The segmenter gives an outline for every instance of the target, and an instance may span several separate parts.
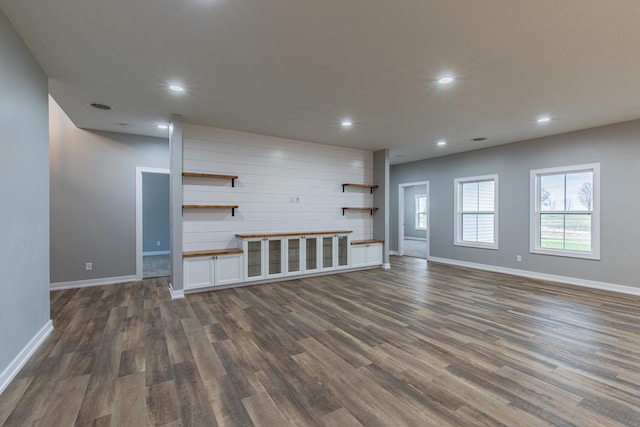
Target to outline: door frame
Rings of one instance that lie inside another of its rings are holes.
[[[142,194],[143,190],[142,185],[142,173],[170,174],[170,169],[145,167],[136,167],[136,280],[142,280],[143,272],[142,261],[143,263],[143,250],[142,246],[143,230],[143,225],[142,204],[143,206]],[[172,253],[170,257],[174,257]]]
[[[428,260],[430,256],[430,181],[418,181],[420,182],[401,183],[398,188],[399,190],[398,221],[398,256],[404,256],[404,221],[405,189],[409,187],[426,185],[427,207],[427,229],[425,233],[426,241],[426,259]]]

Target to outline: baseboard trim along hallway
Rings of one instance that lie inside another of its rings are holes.
[[[534,279],[556,282],[583,287],[631,295],[640,296],[640,285],[637,287],[622,285],[564,276],[536,272],[527,270],[523,270],[497,266],[436,257],[429,257],[427,261],[441,263],[445,264],[473,268],[488,271],[514,275]]]
[[[53,324],[51,319],[34,336],[0,375],[0,394],[1,394],[29,359],[35,352],[46,338],[53,330]]]

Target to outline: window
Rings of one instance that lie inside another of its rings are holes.
[[[489,175],[485,176],[455,179],[455,245],[467,246],[491,249],[498,249],[498,175]]]
[[[427,195],[415,195],[415,230],[426,230],[427,226]]]
[[[535,170],[531,171],[531,215],[530,252],[535,253],[593,259],[599,259],[599,164],[584,165]]]

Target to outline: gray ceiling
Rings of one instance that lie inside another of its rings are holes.
[[[0,0],[0,5],[49,76],[52,95],[78,127],[166,137],[156,124],[168,121],[172,113],[182,114],[186,122],[341,146],[371,149],[391,148],[393,164],[640,118],[640,0],[131,0]],[[445,88],[434,83],[445,72],[455,74],[456,81]],[[183,95],[168,92],[166,85],[178,81],[188,89]],[[106,113],[88,107],[92,101],[111,105],[114,110]],[[348,116],[355,123],[351,129],[342,129],[339,122]],[[554,120],[539,125],[535,119],[546,113]],[[449,141],[443,148],[435,145],[440,138]],[[473,137],[487,137],[485,142],[471,142]]]

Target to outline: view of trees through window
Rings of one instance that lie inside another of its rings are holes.
[[[561,249],[591,252],[591,244],[593,204],[593,171],[579,171],[581,172],[543,175],[539,177],[540,192],[539,196],[540,226],[540,248]]]

